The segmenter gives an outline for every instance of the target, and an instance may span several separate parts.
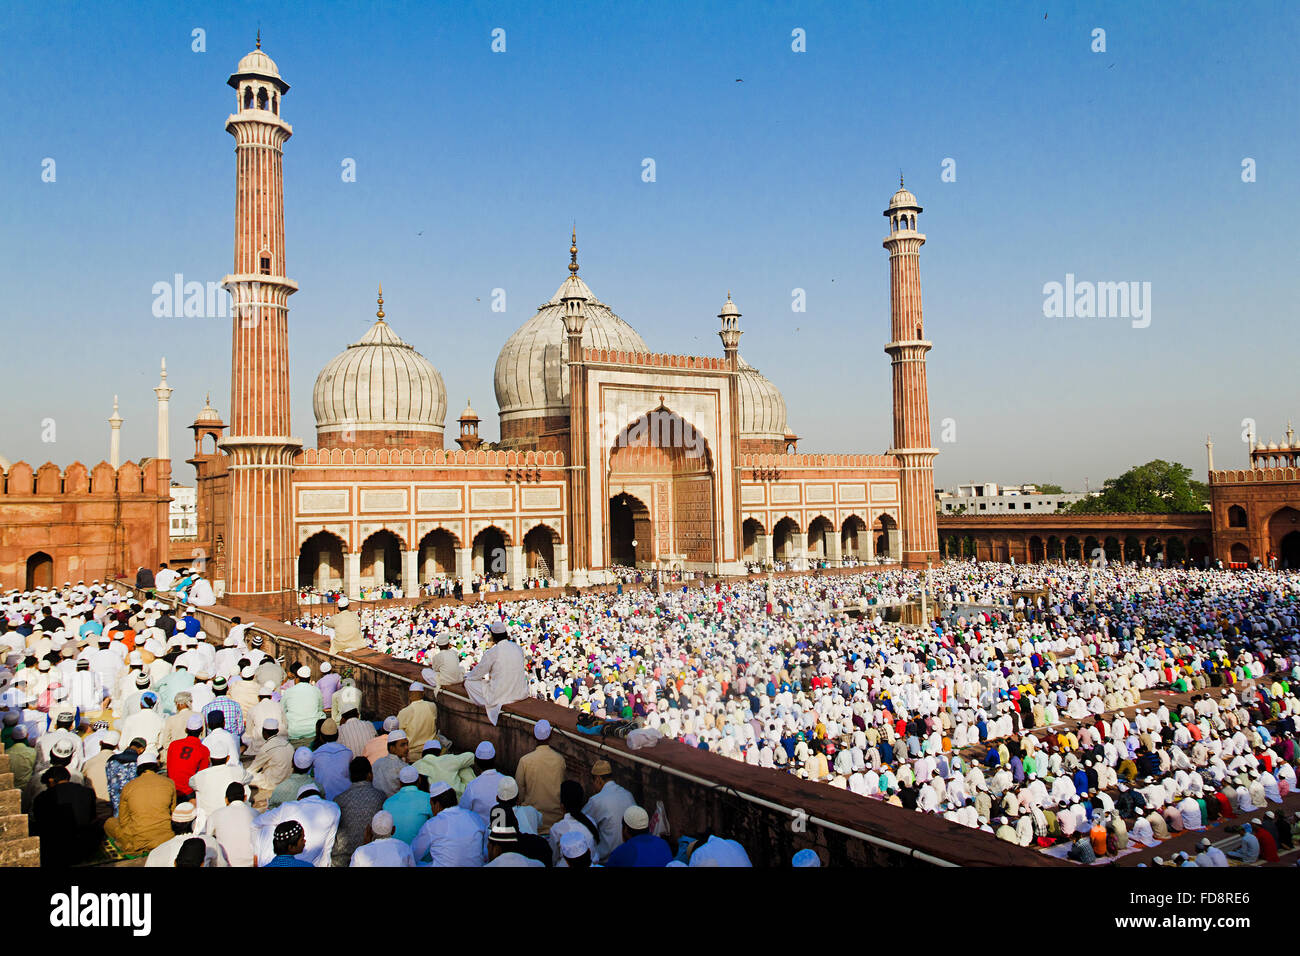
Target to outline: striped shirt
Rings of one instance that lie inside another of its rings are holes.
[[[224,694],[216,697],[202,708],[202,714],[207,727],[207,715],[215,711],[220,711],[224,716],[224,729],[230,732],[236,740],[240,739],[245,731],[245,726],[242,708],[237,701]]]

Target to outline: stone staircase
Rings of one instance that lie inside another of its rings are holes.
[[[0,743],[0,867],[40,867],[39,838],[28,835],[28,817],[21,812],[21,791],[15,787],[13,774],[10,768],[10,759]]]

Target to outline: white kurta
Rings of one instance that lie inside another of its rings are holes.
[[[514,641],[506,640],[495,643],[484,652],[480,661],[465,679],[466,693],[475,703],[485,707],[489,721],[495,726],[503,707],[508,704],[526,699],[530,696],[529,683],[522,649]]]

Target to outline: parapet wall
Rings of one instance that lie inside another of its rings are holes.
[[[740,467],[751,469],[818,469],[833,468],[856,469],[884,469],[898,471],[899,460],[892,455],[796,453],[792,454],[740,454]]]
[[[673,369],[726,372],[732,371],[725,358],[630,351],[593,348],[583,348],[583,361],[588,363],[609,364],[642,368]]]
[[[423,448],[364,448],[334,447],[304,449],[294,457],[293,463],[295,467],[315,465],[421,465],[476,466],[563,467],[565,463],[563,451],[516,451],[441,449]]]
[[[711,831],[740,840],[757,867],[784,867],[799,849],[817,849],[825,865],[841,866],[955,865],[1054,866],[1066,864],[947,821],[862,798],[843,790],[808,783],[781,771],[759,768],[667,740],[652,748],[631,752],[623,741],[592,738],[576,732],[576,712],[550,702],[530,699],[510,705],[494,728],[481,709],[466,698],[462,685],[453,685],[436,696],[440,730],[464,750],[486,739],[494,744],[502,772],[512,772],[520,757],[533,748],[532,725],[544,716],[555,728],[550,744],[566,758],[569,775],[591,791],[590,767],[601,757],[610,761],[617,781],[628,788],[651,812],[662,801],[673,838]],[[409,682],[422,680],[420,666],[368,650],[345,656],[329,655],[324,637],[220,605],[196,612],[210,641],[221,642],[230,625],[229,617],[239,613],[265,641],[262,649],[290,664],[307,662],[315,669],[326,659],[341,677],[353,676],[362,692],[367,717],[395,714],[406,702]]]

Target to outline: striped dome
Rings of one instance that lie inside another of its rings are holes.
[[[338,432],[349,428],[428,432],[442,435],[447,408],[447,395],[441,375],[431,363],[396,334],[383,318],[379,318],[359,341],[351,345],[327,364],[317,377],[313,394],[313,406],[319,432]]]
[[[650,350],[636,331],[596,297],[576,273],[526,322],[506,341],[497,358],[494,379],[495,393],[502,420],[569,414],[568,348],[564,330],[562,294],[572,281],[586,299],[583,347],[645,352]]]
[[[740,412],[740,429],[739,438],[784,441],[787,431],[787,408],[782,395],[775,385],[741,357],[738,357],[739,368],[738,385]]]

